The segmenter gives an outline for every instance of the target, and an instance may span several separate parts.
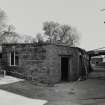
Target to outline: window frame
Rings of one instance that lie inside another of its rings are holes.
[[[11,66],[18,66],[19,64],[20,63],[16,64],[16,56],[18,56],[15,51],[14,51],[10,52],[10,67]],[[12,60],[11,59],[13,59],[14,59],[14,61],[12,65]],[[14,54],[13,58],[12,57],[12,53],[14,53]],[[18,61],[19,63],[19,58]]]

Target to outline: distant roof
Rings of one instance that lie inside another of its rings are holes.
[[[89,54],[87,55],[94,56],[105,55],[105,50],[99,50],[95,51],[90,51],[86,52]]]

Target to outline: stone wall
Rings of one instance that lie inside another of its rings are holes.
[[[48,72],[49,74],[48,67],[44,65],[48,65],[46,63],[46,58],[47,52],[45,46],[35,46],[32,44],[10,44],[8,45],[3,45],[3,53],[2,60],[3,68],[7,70],[8,73],[15,75],[16,75],[16,72],[18,76],[20,74],[23,78],[30,79],[34,80],[45,81],[47,82],[48,78]],[[18,53],[19,59],[19,65],[14,66],[10,66],[10,53],[13,49],[14,50]]]
[[[73,81],[77,79],[78,79],[80,70],[79,57],[79,53],[80,53],[78,49],[76,48],[72,48],[60,45],[53,45],[49,44],[43,45],[25,44],[4,44],[3,46],[2,63],[4,69],[6,69],[9,74],[14,75],[19,77],[28,79],[28,80],[44,82],[49,83],[53,83],[60,82],[61,78],[61,57],[64,56],[68,56],[70,59],[70,68],[69,77],[69,81]],[[19,59],[19,65],[15,66],[10,66],[10,52],[12,51],[14,50],[18,53]]]
[[[66,56],[68,56],[70,60],[69,65],[70,63],[69,77],[69,81],[73,81],[77,79],[79,76],[79,59],[78,50],[77,49],[64,46],[58,45],[53,46],[55,45],[51,46],[52,50],[51,48],[49,55],[50,54],[52,62],[51,60],[50,62],[53,68],[51,69],[55,72],[52,73],[56,73],[52,75],[52,79],[53,77],[56,78],[57,81],[61,80],[61,57]]]

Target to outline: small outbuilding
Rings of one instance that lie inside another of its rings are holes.
[[[38,81],[46,83],[56,83],[62,81],[74,81],[78,79],[81,75],[85,75],[86,76],[88,72],[89,62],[89,58],[87,54],[84,50],[77,47],[69,47],[64,45],[48,44],[29,44],[24,43],[26,44],[3,44],[2,47],[2,68],[6,70],[8,74],[16,76],[23,78],[30,79],[33,81]]]

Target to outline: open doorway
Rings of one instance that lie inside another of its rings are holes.
[[[61,57],[61,80],[64,81],[68,81],[69,67],[70,69],[69,64],[69,57]]]

